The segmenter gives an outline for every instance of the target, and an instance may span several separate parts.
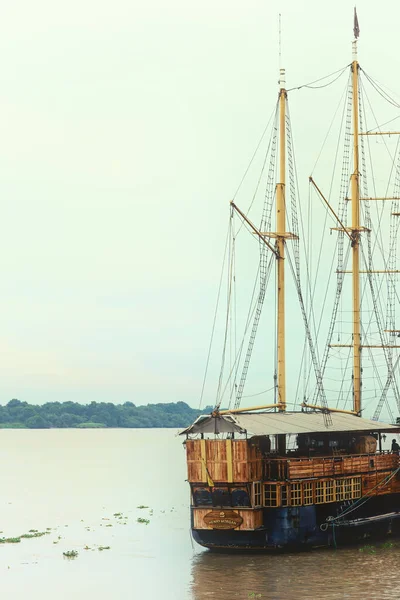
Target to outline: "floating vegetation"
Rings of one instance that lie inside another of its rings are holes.
[[[111,524],[107,524],[106,527],[113,527],[113,525]]]
[[[111,549],[110,546],[99,546],[98,549],[100,551],[107,550]]]
[[[360,552],[365,552],[371,554],[375,553],[376,551],[375,547],[372,545],[366,545],[360,548],[359,549]]]
[[[115,513],[112,515],[115,517],[121,517],[123,513],[119,512]]]
[[[137,520],[138,523],[140,523],[148,525],[150,522],[150,520],[148,519],[143,518],[139,517]]]
[[[366,545],[359,548],[359,552],[363,552],[367,553],[372,554],[376,553],[378,551],[390,549],[395,548],[399,548],[400,546],[399,542],[393,542],[389,541],[383,543],[379,545]]]
[[[29,533],[27,533],[14,537],[5,538],[5,537],[0,538],[0,543],[4,544],[7,543],[20,543],[22,538],[23,539],[29,539],[42,537],[48,534],[50,534],[50,531],[46,531],[40,532],[37,530],[29,530]]]
[[[90,550],[91,549],[87,544],[84,548],[84,550]]]
[[[63,552],[63,556],[64,556],[69,559],[72,559],[77,557],[78,556],[78,552],[75,550],[71,550],[69,551]]]
[[[136,507],[139,509],[147,509],[150,507],[148,506],[144,505],[140,505]]]

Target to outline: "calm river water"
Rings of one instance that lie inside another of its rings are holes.
[[[16,537],[31,530],[48,531],[44,536],[0,545],[1,595],[8,599],[50,600],[157,599],[173,600],[288,599],[397,599],[400,595],[400,548],[388,548],[361,552],[358,548],[277,556],[257,555],[236,556],[213,554],[192,545],[189,531],[188,490],[182,441],[173,430],[0,430],[1,488],[0,537]],[[64,558],[63,552],[77,550],[78,556],[72,559]],[[138,523],[137,518],[149,519],[149,524]]]

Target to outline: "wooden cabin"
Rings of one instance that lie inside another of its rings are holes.
[[[332,415],[333,425],[327,430],[319,413],[250,413],[228,418],[210,416],[201,418],[185,431],[188,475],[191,491],[191,502],[193,514],[193,529],[222,529],[253,530],[263,526],[263,510],[270,508],[318,505],[355,500],[360,497],[400,493],[400,477],[394,474],[399,466],[399,454],[382,449],[383,435],[400,433],[400,427],[377,423],[349,415]],[[292,444],[282,444],[277,436],[291,437]],[[225,419],[216,424],[215,419]]]

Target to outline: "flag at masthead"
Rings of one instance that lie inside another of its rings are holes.
[[[354,37],[357,39],[359,36],[360,32],[358,20],[356,9],[356,7],[354,7],[354,30],[353,28],[354,33]]]

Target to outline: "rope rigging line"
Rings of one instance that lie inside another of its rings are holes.
[[[318,89],[322,88],[327,87],[337,81],[350,65],[350,63],[344,67],[330,74],[306,84],[291,88],[286,91],[288,92],[296,90],[299,90],[303,88]],[[317,86],[313,87],[313,84],[317,83],[335,75],[338,74],[338,75],[335,79],[328,83],[321,86]]]
[[[256,155],[261,145],[269,126],[274,115],[274,113],[276,118],[276,108],[271,114],[269,119],[259,140],[255,150],[246,169],[238,186],[233,196],[233,200],[235,199],[250,169]],[[249,211],[251,207],[250,205]]]
[[[261,183],[268,157],[270,156],[270,164],[275,161],[278,126],[278,112],[279,106],[277,101],[274,113],[272,113],[266,128],[266,130],[269,125],[273,116],[275,115],[272,131],[266,152],[265,153],[263,163],[251,201],[245,214],[248,215],[253,205]],[[262,140],[261,140],[257,147],[253,156],[250,164],[234,196],[234,200],[237,194],[259,148]],[[245,222],[242,222],[238,229],[237,235],[239,234]],[[270,178],[270,171],[268,174],[268,178]],[[264,137],[264,133],[262,137]]]
[[[218,290],[214,313],[212,328],[208,351],[207,356],[206,365],[202,385],[199,403],[199,411],[202,404],[205,386],[206,381],[207,377],[210,358],[212,345],[214,337],[216,321],[218,311],[224,271],[230,233],[231,221],[229,217],[229,221],[224,250],[223,259]]]
[[[272,387],[261,392],[260,392],[253,394],[247,395],[243,395],[242,398],[249,398],[258,396],[266,393],[271,391],[275,389],[275,386]]]
[[[326,409],[328,408],[319,362],[318,351],[313,341],[309,324],[309,320],[302,292],[300,265],[299,230],[296,196],[298,193],[298,186],[297,173],[294,152],[293,153],[292,133],[290,123],[290,117],[289,108],[287,107],[286,131],[289,179],[289,187],[291,200],[290,204],[292,233],[295,235],[291,248],[294,255],[294,269],[289,248],[287,254],[295,283],[306,333],[306,337],[311,357],[322,406]],[[332,426],[332,421],[330,415],[324,414],[325,426]],[[300,206],[300,215],[303,237],[304,239],[304,226]],[[312,317],[314,316],[311,305],[310,310]],[[301,376],[301,367],[299,373],[299,379]]]
[[[365,70],[361,69],[363,73],[369,82],[372,86],[387,102],[391,104],[397,108],[400,108],[400,104],[393,99],[387,92],[385,92],[379,83],[366,73]]]
[[[333,524],[340,519],[349,514],[353,512],[359,508],[369,500],[372,496],[372,492],[380,487],[385,486],[395,477],[400,470],[400,467],[394,470],[394,471],[387,475],[367,493],[353,503],[348,507],[343,510],[340,514],[335,517],[331,516],[326,518],[326,523],[324,523],[320,526],[323,531],[327,529],[322,528],[323,525],[327,527],[329,524]],[[340,526],[340,523],[337,525],[335,526]]]
[[[400,118],[400,114],[392,119],[389,120],[371,129],[366,129],[366,132],[364,133],[371,133],[377,130],[381,130],[381,126],[382,127]]]
[[[322,256],[323,244],[329,211],[325,207],[325,218],[322,230],[315,276],[314,277],[314,282],[313,289],[311,289],[310,260],[310,253],[308,253],[308,260],[306,261],[307,277],[309,288],[310,306],[313,307],[317,284],[319,277],[319,272]],[[329,270],[329,275],[323,303],[320,314],[319,322],[317,328],[315,320],[315,316],[313,316],[313,320],[315,340],[318,340],[320,330],[324,314],[325,307],[327,299],[330,282],[333,272],[333,264],[336,250],[338,246],[338,240],[337,238],[335,251],[333,254],[331,267]],[[340,134],[339,136],[335,153],[334,164],[328,197],[330,199],[332,191],[340,145]],[[305,388],[308,387],[311,374],[311,370],[310,368],[306,380]],[[343,126],[346,104],[344,104],[340,133]],[[346,87],[345,92],[348,91],[350,83],[350,74]],[[303,351],[302,362],[305,358],[305,346]],[[311,186],[311,182],[309,185],[309,195],[310,197]],[[304,235],[304,226],[303,228],[303,237]],[[319,201],[321,199],[318,194]]]
[[[251,298],[245,326],[244,331],[241,342],[234,361],[232,366],[224,388],[220,396],[220,400],[216,404],[215,408],[219,409],[227,388],[234,374],[235,381],[237,376],[245,340],[250,324],[252,321],[257,305],[256,293],[257,285],[259,277],[259,266],[256,274]],[[251,234],[252,232],[246,223],[245,226],[249,233]],[[272,261],[273,256],[271,256]],[[230,403],[229,406],[230,409]]]
[[[370,289],[373,306],[373,310],[370,314],[370,318],[366,328],[361,324],[363,335],[362,339],[367,339],[369,331],[372,325],[372,320],[375,316],[380,336],[380,341],[383,346],[384,340],[383,330],[380,324],[380,314],[378,308],[378,303],[380,303],[380,288],[375,292],[375,279],[372,273],[373,267],[373,253],[371,243],[372,220],[370,214],[370,201],[366,200],[362,205],[364,220],[366,226],[369,231],[366,232],[367,248],[367,258],[365,257],[364,248],[364,242],[360,241],[361,256],[368,274],[368,278],[364,285],[361,298],[361,304],[366,296],[368,284]],[[360,138],[361,156],[363,197],[368,198],[369,196],[365,150],[364,137]],[[359,116],[360,128],[362,131],[367,128],[364,124],[364,100],[363,87],[360,80],[359,93]],[[375,358],[373,354],[372,349],[368,349],[374,373],[377,377],[378,382],[382,389],[381,378],[378,371],[375,366]],[[384,350],[385,361],[390,372],[388,351]],[[371,153],[370,160],[371,172],[374,173]],[[380,229],[380,222],[378,222],[378,233]],[[375,194],[375,183],[373,178]]]
[[[259,291],[254,318],[244,362],[234,405],[235,409],[239,408],[245,384],[260,320],[267,286],[271,271],[272,263],[270,258],[268,267],[268,249],[261,239],[259,241]],[[270,157],[265,194],[260,225],[260,231],[271,231],[272,210],[275,192],[275,176],[278,124],[277,126],[278,112],[278,105],[277,103],[275,114],[275,121],[270,144]],[[263,168],[264,171],[265,162]]]
[[[393,272],[396,268],[397,262],[397,241],[399,225],[399,220],[392,214],[398,211],[398,200],[393,200],[390,217],[389,255],[387,261],[387,269],[393,273],[388,273],[387,284],[386,330],[389,329],[389,340],[394,344],[395,314],[395,301],[396,293],[395,282],[396,278]],[[387,400],[387,395],[392,383],[398,409],[400,412],[400,396],[396,379],[394,375],[400,356],[400,354],[393,365],[393,348],[388,350],[388,371],[386,383],[373,416],[373,420],[378,420],[380,416],[384,403],[389,407]],[[399,141],[397,144],[397,151],[398,159],[395,171],[395,177],[393,189],[393,197],[396,198],[400,192],[400,162]]]
[[[255,300],[257,284],[259,275],[259,271],[258,269],[256,277],[251,301],[248,314],[245,328],[241,343],[234,362],[230,372],[226,383],[224,389],[221,394],[219,402],[216,405],[216,409],[219,409],[223,398],[225,393],[233,374],[234,375],[235,380],[237,376],[244,344],[249,327],[254,318],[255,313],[257,308],[257,297]],[[271,255],[271,267],[273,262],[273,255]],[[230,409],[230,403],[229,406]]]
[[[308,323],[300,282],[297,280],[295,271],[289,252],[288,255],[288,260],[292,273],[294,279],[296,283],[296,288],[299,300],[308,342],[316,377],[317,387],[322,406],[327,410],[328,406],[325,391],[324,389],[322,375],[319,366],[311,334]],[[326,427],[329,427],[333,425],[332,418],[329,412],[324,413],[324,422]]]
[[[339,192],[339,206],[338,215],[340,220],[346,227],[347,221],[347,208],[348,202],[346,201],[349,186],[350,156],[351,129],[352,109],[352,97],[353,99],[352,87],[349,79],[348,86],[347,101],[343,115],[346,114],[345,118],[344,133],[344,145],[342,163],[342,168]],[[337,267],[336,290],[333,308],[323,355],[321,363],[321,372],[323,377],[324,375],[329,355],[330,347],[334,333],[344,280],[344,264],[347,262],[350,251],[350,245],[347,246],[347,256],[344,260],[344,241],[345,233],[342,231],[338,231],[337,248]],[[316,401],[317,389],[314,393],[313,404]],[[323,313],[321,311],[321,315],[319,327],[321,326]],[[318,280],[315,280],[315,287]]]
[[[228,252],[229,263],[228,274],[227,304],[226,316],[225,323],[225,330],[222,355],[220,372],[218,385],[216,397],[218,403],[220,394],[225,363],[226,351],[229,328],[229,321],[231,305],[232,279],[233,272],[232,265],[232,235],[233,225],[232,227],[233,219],[233,208],[231,208],[230,221],[229,241]]]
[[[262,312],[266,291],[272,268],[274,255],[270,256],[269,265],[267,262],[265,245],[260,241],[263,245],[265,249],[261,252],[259,269],[260,275],[259,292],[254,317],[252,329],[250,335],[249,341],[238,389],[234,406],[235,409],[239,408],[247,376],[247,375],[255,342],[256,335]]]
[[[311,170],[311,176],[312,176],[316,168],[330,133],[334,122],[336,118],[338,111],[343,102],[343,100],[348,90],[349,85],[351,77],[351,72],[349,72],[348,80],[344,89],[341,97],[338,103],[330,124],[324,139],[313,168]]]
[[[372,220],[370,214],[370,203],[368,199],[363,204],[366,228],[370,230],[366,233],[368,258],[364,256],[363,245],[360,245],[363,259],[368,273],[368,280],[373,306],[373,310],[365,333],[366,337],[372,324],[372,317],[375,316],[380,342],[383,347],[387,370],[387,379],[383,390],[379,376],[378,380],[381,385],[382,393],[374,414],[373,419],[377,421],[385,401],[390,414],[391,410],[387,400],[387,394],[392,384],[397,406],[400,407],[400,397],[396,379],[393,378],[393,348],[387,347],[381,315],[385,313],[382,309],[380,297],[383,284],[383,279],[375,292],[375,279],[373,275],[373,249],[371,243]],[[377,239],[381,239],[382,254],[385,270],[388,270],[387,277],[386,324],[386,329],[394,329],[394,302],[395,290],[392,271],[396,269],[396,257],[397,233],[396,228],[397,224],[393,220],[393,216],[390,217],[389,254],[387,260],[383,251],[383,243],[382,220],[384,212],[383,206],[378,220]],[[361,148],[363,179],[363,197],[368,198],[367,172],[366,165],[364,139],[362,135],[360,142]],[[363,86],[360,85],[359,93],[360,105],[360,125],[361,131],[368,128],[363,126],[364,110],[364,95],[369,100]],[[389,180],[390,183],[395,163],[389,151],[392,160]],[[400,192],[395,181],[395,190],[394,197]],[[370,151],[370,157],[371,168],[373,173],[372,157]],[[386,196],[389,192],[389,182],[386,189]],[[377,122],[371,106],[370,106],[372,114]],[[393,203],[397,202],[392,200],[392,213],[393,211]],[[373,360],[371,352],[371,360]]]

